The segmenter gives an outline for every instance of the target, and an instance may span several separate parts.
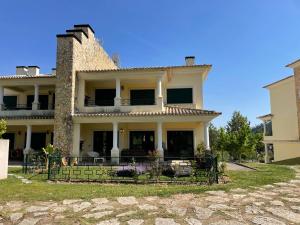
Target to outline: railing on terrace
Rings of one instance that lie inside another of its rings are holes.
[[[124,106],[129,106],[146,105],[155,105],[156,103],[154,98],[146,98],[144,99],[121,99],[121,105]]]
[[[31,105],[23,104],[19,104],[15,105],[4,105],[4,110],[31,110],[32,108],[32,106]]]
[[[155,99],[148,99],[150,98],[142,99],[123,99],[123,97],[120,101],[120,105],[123,106],[129,106],[148,105],[155,105],[156,103]],[[85,102],[85,106],[90,107],[94,107],[101,106],[105,107],[106,106],[114,106],[114,99],[86,99]]]
[[[218,182],[218,168],[217,158],[211,155],[207,155],[200,158],[184,158],[180,159],[176,158],[160,158],[138,157],[126,157],[110,158],[109,161],[104,158],[82,157],[63,157],[57,156],[49,157],[48,170],[48,179],[53,181],[90,182],[114,182],[137,183],[183,183],[210,184]],[[114,163],[119,161],[119,164]]]
[[[2,108],[6,111],[13,110],[32,110],[32,105],[24,104],[18,104],[16,105],[4,105],[4,108]],[[40,103],[38,106],[38,110],[53,110],[54,108],[54,104],[50,105],[48,108],[44,109],[45,108],[41,109]]]
[[[90,99],[86,99],[85,102],[85,106],[89,107],[104,106],[114,106],[114,99],[94,99],[88,98]]]

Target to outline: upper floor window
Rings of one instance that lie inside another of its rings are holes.
[[[15,109],[17,106],[17,96],[4,96],[3,101],[6,109],[10,110],[11,109]]]
[[[272,122],[270,119],[269,121],[265,121],[265,136],[272,136],[273,135],[272,130]]]
[[[131,90],[130,93],[130,105],[154,105],[155,103],[155,90],[153,89],[149,89],[145,90]]]
[[[171,89],[167,89],[167,104],[192,104],[193,102],[193,89],[191,88],[173,88]]]

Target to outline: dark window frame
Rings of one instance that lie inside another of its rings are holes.
[[[189,88],[168,88],[166,92],[167,92],[167,104],[192,104],[194,103],[193,88],[191,87],[187,87]],[[175,95],[175,92],[179,92],[177,93]],[[184,99],[186,95],[186,97],[188,98]]]
[[[96,88],[94,92],[95,94],[95,105],[98,106],[114,106],[114,100],[116,96],[116,89],[112,88],[106,88],[100,89],[102,88]],[[103,93],[101,94],[105,95],[104,98],[102,98],[100,97],[101,93],[101,90]],[[108,100],[107,96],[111,96],[110,97]],[[106,94],[104,93],[105,91],[107,92]],[[112,93],[109,93],[110,92]]]
[[[269,121],[265,121],[265,136],[273,136],[272,121],[273,120],[267,120]]]
[[[151,89],[130,89],[130,105],[155,105],[155,89],[149,88]],[[138,92],[143,92],[144,95],[146,91],[148,95],[151,95],[151,97],[145,97],[139,98],[141,97],[133,96],[139,93],[140,94],[142,94]]]

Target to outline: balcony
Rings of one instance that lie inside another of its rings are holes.
[[[19,85],[17,86],[10,83],[4,86],[0,86],[0,116],[3,117],[41,116],[50,116],[54,115],[55,96],[54,92],[55,90],[54,85],[41,85],[37,84],[27,85]]]
[[[88,80],[80,80],[78,90],[78,100],[75,111],[91,113],[96,112],[111,112],[118,111],[125,112],[148,111],[161,111],[163,108],[162,85],[162,79],[155,77],[149,77],[146,79],[133,79],[125,78],[121,81],[119,78],[113,79],[86,81]]]

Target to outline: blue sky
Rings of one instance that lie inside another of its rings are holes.
[[[56,0],[41,1],[29,0],[25,1],[9,0],[0,2],[0,16],[1,37],[0,46],[0,74],[14,74],[16,65],[40,65],[41,72],[48,73],[55,64],[56,42],[55,34],[62,33],[74,24],[85,23],[90,23],[96,32],[96,36],[103,42],[104,47],[109,54],[119,53],[122,67],[129,67],[175,65],[183,65],[185,55],[195,55],[198,64],[213,64],[213,68],[205,85],[205,108],[223,112],[222,116],[214,121],[217,126],[224,125],[234,110],[238,110],[248,117],[253,125],[260,122],[255,117],[270,112],[268,91],[261,87],[293,73],[285,65],[300,57],[300,0],[184,0],[125,0],[78,1]]]

